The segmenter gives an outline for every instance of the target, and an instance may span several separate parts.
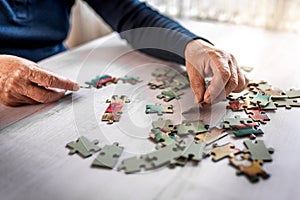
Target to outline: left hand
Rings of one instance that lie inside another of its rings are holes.
[[[224,99],[232,92],[240,92],[244,90],[249,81],[241,71],[238,66],[236,60],[233,55],[226,52],[222,50],[216,48],[210,44],[202,40],[198,39],[199,40],[194,40],[188,43],[185,50],[186,67],[190,81],[190,84],[195,96],[195,103],[203,103],[211,104],[216,103]],[[210,85],[206,89],[205,84],[205,77],[212,77]]]

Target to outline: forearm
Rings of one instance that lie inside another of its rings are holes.
[[[131,44],[133,48],[138,49],[143,52],[159,58],[183,64],[185,63],[185,59],[184,54],[186,45],[193,39],[200,39],[207,40],[192,33],[176,22],[162,15],[145,5],[145,4],[135,0],[114,0],[108,1],[100,0],[86,0],[106,22],[116,31],[120,33],[121,37],[127,40]]]

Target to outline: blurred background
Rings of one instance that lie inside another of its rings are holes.
[[[300,0],[140,0],[157,9],[162,13],[168,16],[179,19],[184,19],[213,21],[217,22],[226,23],[246,25],[281,31],[287,31],[300,33]],[[104,23],[102,19],[97,16],[82,0],[77,0],[72,13],[72,27],[70,35],[66,42],[67,46],[71,48],[88,41],[107,34],[111,32],[111,29]]]

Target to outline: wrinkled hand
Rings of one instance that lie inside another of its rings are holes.
[[[64,96],[65,92],[58,92],[54,90],[46,87],[56,88],[75,91],[79,89],[79,85],[76,83],[63,77],[57,75],[39,67],[36,63],[30,61],[19,57],[6,55],[0,55],[0,102],[8,106],[17,106],[25,104],[46,103],[52,102],[56,101]]]
[[[211,104],[216,103],[220,101],[226,97],[229,93],[234,92],[241,92],[245,88],[248,83],[248,79],[243,75],[238,66],[236,60],[234,56],[224,51],[218,49],[208,43],[201,40],[193,40],[187,44],[185,52],[186,63],[186,67],[190,81],[190,84],[195,96],[195,103],[203,103]],[[210,84],[206,89],[205,85],[205,77],[212,77]]]

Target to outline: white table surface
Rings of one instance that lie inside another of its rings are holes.
[[[158,91],[150,91],[146,85],[151,78],[150,74],[154,69],[163,65],[170,65],[133,51],[115,34],[96,40],[71,51],[61,54],[40,62],[42,66],[70,78],[75,79],[81,83],[103,73],[119,77],[127,74],[140,76],[144,81],[136,86],[125,84],[110,85],[99,90],[82,89],[54,104],[30,106],[15,108],[0,107],[0,199],[134,199],[289,199],[299,199],[300,161],[300,126],[299,122],[300,107],[289,110],[282,108],[269,114],[271,121],[261,128],[266,132],[262,138],[268,146],[274,148],[273,162],[264,164],[264,169],[272,175],[269,179],[260,181],[256,184],[252,184],[244,177],[235,175],[236,170],[228,164],[228,159],[215,163],[208,157],[196,166],[176,167],[175,169],[163,168],[157,170],[128,175],[121,172],[89,167],[97,154],[85,160],[76,155],[69,156],[65,144],[82,135],[99,141],[99,147],[116,141],[126,148],[120,160],[129,156],[147,153],[154,149],[154,144],[147,139],[151,126],[151,121],[157,119],[156,115],[145,115],[145,105],[161,101],[154,98]],[[254,70],[248,75],[251,79],[268,81],[272,85],[283,89],[300,88],[299,70],[300,66],[299,48],[300,44],[300,36],[292,33],[285,33],[232,25],[187,21],[181,21],[193,31],[210,39],[217,46],[234,54],[240,64],[253,66]],[[107,125],[100,120],[106,106],[105,100],[113,94],[126,94],[133,100],[126,108],[119,123]],[[186,89],[182,100],[174,102],[175,114],[163,116],[172,119],[176,124],[185,119],[199,119],[199,113],[192,113],[182,116],[181,113],[194,105],[190,89]],[[226,103],[221,103],[212,107],[212,114],[205,118],[212,126],[218,123],[226,116],[231,116],[235,114],[225,110]],[[220,145],[231,140],[238,148],[243,148],[242,141],[228,137],[219,141]],[[182,69],[178,66],[172,65],[174,69]]]

